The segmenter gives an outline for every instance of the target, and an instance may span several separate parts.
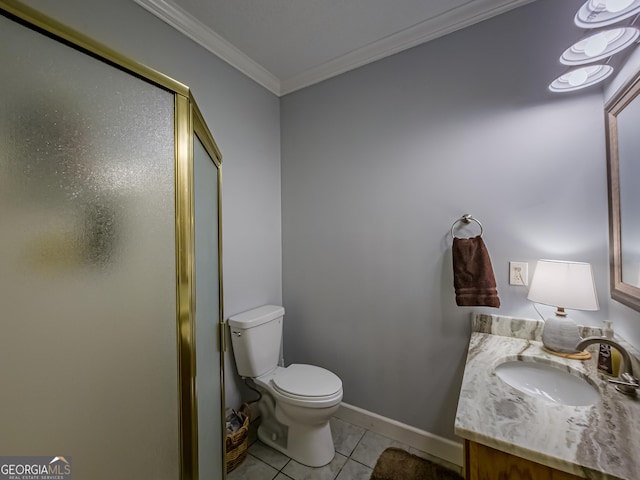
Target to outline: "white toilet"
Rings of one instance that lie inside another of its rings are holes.
[[[327,464],[333,459],[335,452],[329,422],[330,417],[337,411],[343,395],[342,383],[339,377],[326,369],[306,364],[294,364],[284,367],[278,366],[282,339],[284,308],[280,306],[267,305],[232,316],[228,320],[231,332],[234,355],[239,376],[252,378],[262,395],[259,404],[261,423],[257,434],[261,441],[302,464],[313,467],[319,467]]]

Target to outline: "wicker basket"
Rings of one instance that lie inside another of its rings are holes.
[[[243,404],[238,413],[243,423],[241,427],[235,432],[226,434],[226,469],[227,473],[232,471],[247,457],[248,443],[249,419],[249,409],[247,404]]]

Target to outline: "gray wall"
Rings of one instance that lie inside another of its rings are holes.
[[[189,86],[223,155],[223,253],[225,308],[226,316],[266,303],[281,303],[280,122],[279,99],[257,84],[129,0],[82,0],[29,0],[25,3],[129,57],[153,68]],[[238,407],[242,390],[237,383],[231,352],[227,356],[227,405]]]
[[[557,60],[561,52],[583,34],[571,22],[582,1],[541,0],[503,15],[284,97],[281,104],[282,152],[283,278],[286,363],[311,362],[331,369],[343,379],[345,402],[445,437],[453,438],[453,424],[470,329],[470,311],[478,310],[537,318],[524,287],[508,286],[508,261],[527,261],[532,275],[536,259],[551,258],[591,262],[594,266],[601,309],[599,313],[571,312],[577,321],[598,325],[608,314],[607,196],[602,91],[598,88],[563,96],[546,91],[548,83],[564,71]],[[471,213],[484,224],[484,239],[491,254],[502,305],[499,310],[456,307],[453,286],[450,227],[463,213]],[[552,50],[540,48],[536,36],[544,34]],[[547,317],[554,309],[540,308]]]

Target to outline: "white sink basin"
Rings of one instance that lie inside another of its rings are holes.
[[[495,369],[496,373],[503,381],[522,392],[531,396],[543,399],[554,403],[575,406],[583,406],[590,405],[598,401],[600,393],[589,383],[583,379],[566,371],[544,363],[514,360],[499,364]]]

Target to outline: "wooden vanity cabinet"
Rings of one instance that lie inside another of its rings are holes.
[[[579,480],[585,478],[557,470],[486,446],[466,439],[464,444],[465,466],[465,480]]]

